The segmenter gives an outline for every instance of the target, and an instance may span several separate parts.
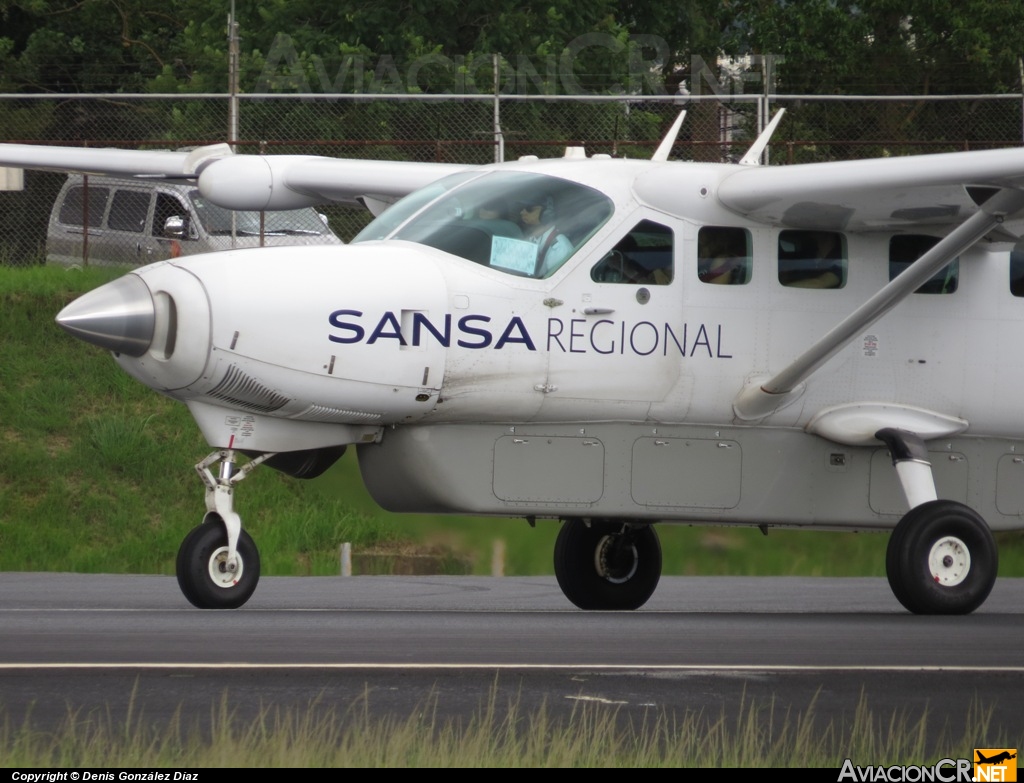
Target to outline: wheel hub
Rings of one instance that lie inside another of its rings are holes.
[[[945,536],[934,543],[929,553],[929,569],[935,582],[943,586],[952,587],[960,584],[967,578],[971,564],[970,552],[962,540],[953,536]]]
[[[623,535],[609,535],[602,538],[595,551],[595,567],[599,575],[609,582],[616,584],[621,584],[626,582],[636,574],[638,566],[638,554],[635,546],[632,542],[625,540]]]
[[[236,554],[235,559],[228,561],[228,547],[221,547],[212,554],[209,561],[209,574],[212,584],[222,588],[230,588],[237,585],[242,576],[244,567],[240,557]]]

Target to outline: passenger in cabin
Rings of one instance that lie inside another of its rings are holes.
[[[537,245],[537,267],[536,276],[544,277],[553,270],[558,268],[573,252],[573,245],[567,236],[557,231],[554,201],[549,194],[532,200],[519,202],[519,223],[523,234],[523,238]]]
[[[731,255],[719,235],[712,234],[707,237],[701,234],[698,244],[698,277],[702,282],[716,284],[731,284],[738,269],[737,258]]]
[[[779,238],[779,280],[784,286],[819,289],[832,289],[844,287],[843,275],[845,259],[842,234],[830,231],[792,231],[781,231]]]
[[[698,279],[705,283],[727,285],[744,284],[747,280],[747,269],[749,262],[745,232],[728,228],[705,227],[698,233]]]

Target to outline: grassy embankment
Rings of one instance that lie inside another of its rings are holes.
[[[55,326],[53,318],[66,301],[110,278],[110,271],[0,267],[0,569],[171,574],[180,539],[203,518],[203,487],[191,467],[210,451],[184,406],[156,394],[120,371],[106,352],[73,339]],[[483,575],[492,573],[492,553],[498,541],[504,549],[503,571],[507,576],[549,574],[557,522],[541,521],[532,529],[521,519],[468,519],[388,514],[377,507],[363,488],[352,449],[326,476],[311,482],[296,481],[266,467],[255,470],[237,490],[236,507],[260,548],[264,575],[331,575],[339,573],[339,544],[350,541],[357,555],[373,550],[442,553],[443,568]],[[784,531],[773,531],[766,537],[753,529],[697,528],[661,525],[665,575],[759,575],[883,576],[886,535]],[[1024,576],[1024,545],[1019,534],[1001,534],[1001,575]]]

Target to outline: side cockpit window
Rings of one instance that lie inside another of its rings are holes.
[[[788,287],[827,289],[836,289],[845,287],[847,271],[847,250],[845,237],[842,233],[820,230],[785,230],[780,232],[778,242],[778,279],[781,284]]]
[[[744,285],[750,282],[752,269],[751,234],[745,228],[706,226],[698,231],[698,278],[702,283],[733,285]]]
[[[650,220],[643,220],[616,244],[591,270],[591,277],[595,282],[640,285],[668,285],[674,277],[673,264],[674,242],[672,229]]]
[[[912,263],[918,259],[939,242],[939,238],[934,236],[906,234],[891,236],[889,248],[889,279],[892,280],[909,268]],[[925,294],[948,294],[957,291],[959,272],[959,258],[956,258],[918,288],[914,293]]]

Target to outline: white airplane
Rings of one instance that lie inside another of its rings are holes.
[[[553,559],[558,583],[569,601],[583,609],[635,610],[649,600],[661,576],[661,552],[655,522],[891,531],[886,558],[888,580],[899,603],[914,613],[969,613],[982,604],[996,580],[997,548],[991,531],[1019,529],[1024,518],[1024,420],[1016,393],[1024,386],[1024,272],[1012,250],[1024,228],[1024,148],[783,166],[757,165],[779,114],[741,161],[729,164],[668,161],[681,115],[651,160],[614,159],[571,148],[564,158],[476,166],[233,154],[224,144],[181,153],[0,145],[0,164],[25,168],[195,180],[206,199],[233,210],[290,209],[330,202],[360,203],[379,216],[348,246],[252,248],[177,258],[136,269],[70,303],[56,319],[72,335],[110,350],[120,367],[146,385],[186,404],[214,451],[195,467],[205,484],[206,515],[181,545],[175,570],[183,593],[198,608],[235,608],[247,602],[259,580],[259,553],[234,507],[235,486],[261,463],[301,478],[319,475],[353,444],[367,488],[382,507],[394,511],[561,520]]]

